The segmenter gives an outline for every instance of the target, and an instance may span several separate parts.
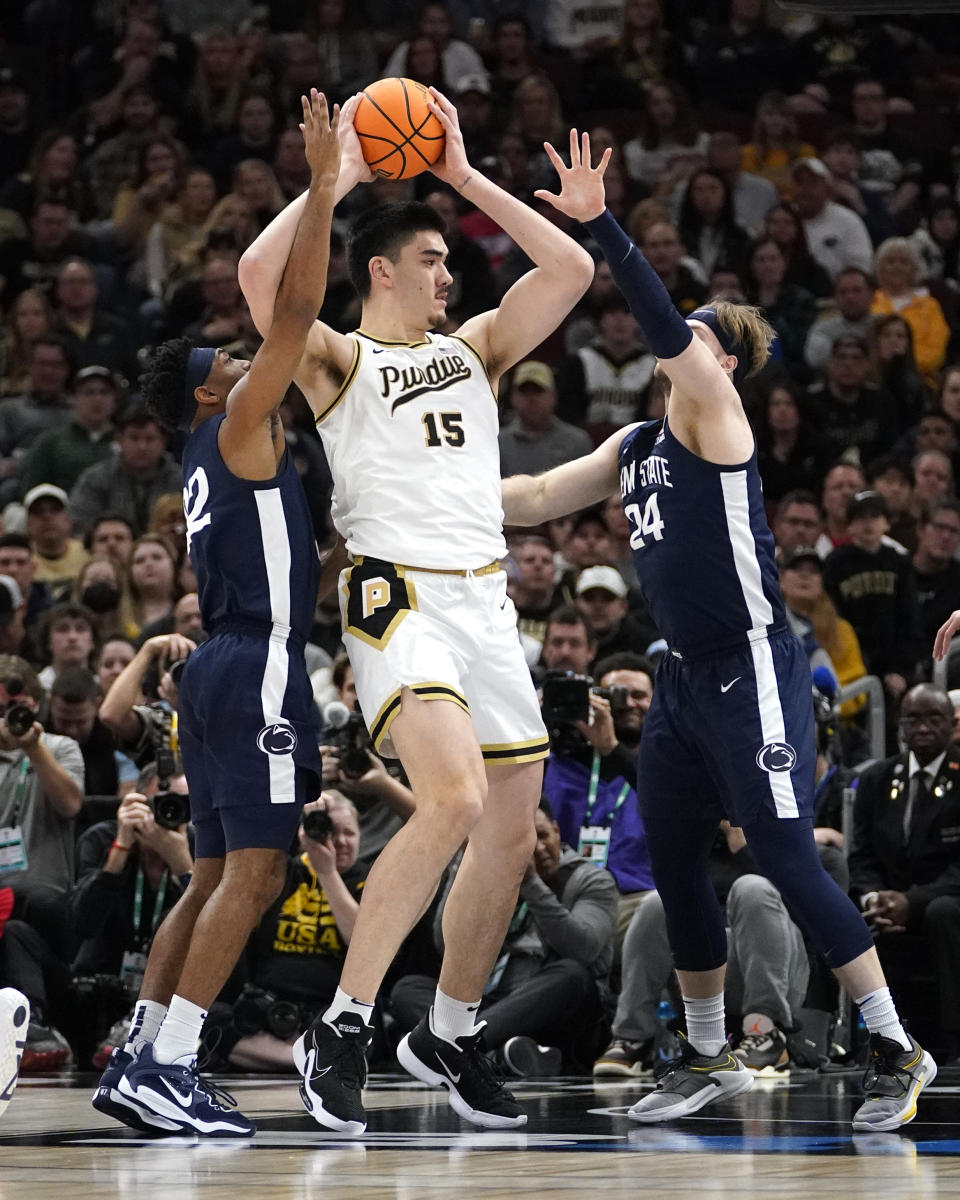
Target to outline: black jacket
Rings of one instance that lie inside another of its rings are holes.
[[[928,903],[940,895],[960,895],[960,748],[950,745],[923,810],[914,814],[909,845],[903,845],[903,814],[909,795],[908,754],[887,758],[866,769],[859,779],[854,808],[854,834],[849,860],[852,890],[861,894],[872,891],[893,890],[904,892],[910,904],[910,920],[920,919]]]

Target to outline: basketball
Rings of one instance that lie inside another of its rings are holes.
[[[364,160],[376,175],[389,179],[400,180],[412,178],[433,165],[443,153],[445,136],[442,124],[427,106],[432,98],[426,87],[410,79],[393,77],[379,80],[364,89],[354,120]]]

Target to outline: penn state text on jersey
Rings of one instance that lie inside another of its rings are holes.
[[[644,596],[654,621],[673,651],[692,657],[744,643],[747,634],[786,628],[785,609],[780,590],[772,536],[766,520],[756,452],[743,464],[728,466],[707,462],[682,445],[673,434],[666,419],[643,423],[626,435],[619,449],[618,464],[622,502],[631,526],[630,543]]]

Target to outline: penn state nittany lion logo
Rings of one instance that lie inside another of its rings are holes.
[[[263,727],[257,736],[257,746],[263,752],[274,755],[288,755],[293,753],[296,749],[298,742],[297,734],[292,725],[286,722],[275,722]]]
[[[759,768],[770,773],[783,773],[791,771],[797,761],[797,754],[795,750],[790,744],[783,742],[770,742],[761,748],[756,757],[756,761]]]

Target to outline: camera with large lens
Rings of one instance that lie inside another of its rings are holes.
[[[372,743],[362,713],[355,709],[348,710],[346,718],[342,724],[335,724],[329,739],[329,744],[336,749],[339,762],[339,771],[346,780],[357,780],[370,770],[372,763],[371,757]]]
[[[551,671],[544,678],[542,685],[542,715],[548,729],[558,726],[574,724],[578,721],[588,722],[590,713],[589,698],[591,694],[608,699],[613,715],[624,712],[627,705],[628,688],[618,685],[607,687],[595,686],[593,678],[568,671],[561,672]]]
[[[311,840],[322,842],[333,836],[335,829],[332,819],[327,809],[314,809],[304,815],[302,822],[303,831]]]
[[[277,1038],[285,1041],[301,1030],[307,1022],[300,1004],[295,1001],[279,998],[272,993],[251,984],[246,984],[234,1005],[233,1014],[233,1027],[245,1038],[265,1030]]]
[[[167,747],[157,750],[157,774],[159,791],[147,801],[153,811],[156,824],[162,828],[175,830],[190,820],[189,796],[169,791],[170,780],[175,770],[175,760],[172,752]]]
[[[541,712],[550,737],[552,750],[558,755],[572,755],[582,751],[588,745],[577,727],[577,722],[589,722],[590,714],[589,698],[591,694],[603,697],[610,702],[611,712],[615,716],[626,710],[628,689],[622,686],[597,687],[591,677],[567,671],[549,671],[542,681]]]
[[[36,718],[35,710],[22,701],[24,689],[24,681],[18,677],[11,677],[3,681],[3,686],[9,698],[1,713],[10,733],[15,737],[23,737],[29,732]]]

